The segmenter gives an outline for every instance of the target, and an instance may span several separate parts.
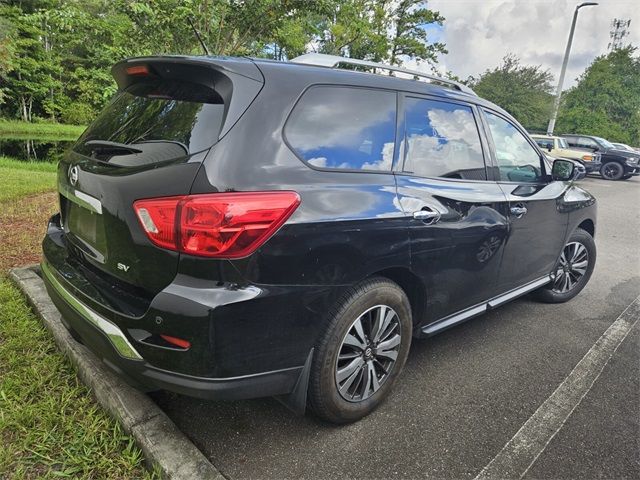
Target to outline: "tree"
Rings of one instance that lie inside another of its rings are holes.
[[[60,67],[47,43],[47,37],[46,26],[39,12],[31,13],[24,13],[19,7],[5,6],[0,6],[0,13],[5,23],[9,25],[12,37],[10,44],[10,57],[5,62],[3,77],[4,90],[9,93],[6,105],[20,116],[23,121],[31,121],[35,109],[39,113],[53,115],[50,97],[54,89],[58,87],[58,76]]]
[[[541,66],[530,66],[522,65],[516,55],[510,54],[503,58],[503,64],[491,70],[487,69],[479,78],[470,77],[467,82],[476,92],[480,96],[495,103],[503,108],[516,118],[525,128],[532,130],[545,131],[553,103],[552,86],[553,77],[547,70],[543,70]]]
[[[322,18],[318,29],[322,32],[318,39],[320,52],[400,65],[409,58],[433,64],[437,63],[438,54],[447,53],[443,43],[429,41],[427,27],[434,24],[441,25],[444,19],[437,11],[428,10],[425,0],[334,0],[332,12]]]
[[[109,72],[112,64],[126,57],[165,54],[202,54],[202,48],[190,25],[191,19],[213,55],[257,56],[286,60],[310,50],[400,64],[408,58],[434,63],[438,54],[444,52],[444,44],[430,42],[426,30],[430,25],[443,23],[439,13],[429,10],[425,0],[0,0],[0,114],[29,121],[41,117],[81,124],[89,122],[115,92],[117,87]]]
[[[580,133],[600,136],[609,140],[640,146],[640,56],[634,56],[636,48],[632,46],[611,51],[608,55],[598,56],[579,78],[577,85],[563,95],[557,126],[557,130],[564,133]]]

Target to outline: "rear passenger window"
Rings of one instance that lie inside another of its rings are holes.
[[[285,133],[288,142],[298,155],[314,167],[353,170],[391,171],[395,140],[396,118],[396,94],[388,91],[334,86],[320,86],[309,89],[297,104],[287,122]]]
[[[404,169],[421,176],[477,180],[486,180],[486,172],[478,128],[471,107],[448,102],[413,98],[407,98],[405,107],[407,152]]]

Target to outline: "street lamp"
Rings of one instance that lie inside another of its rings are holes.
[[[556,120],[559,107],[563,83],[567,66],[573,38],[578,12],[580,8],[588,6],[595,6],[599,4],[596,2],[584,2],[576,6],[565,52],[557,89],[552,112],[551,118],[548,125],[547,132],[548,135],[552,135],[554,130]]]

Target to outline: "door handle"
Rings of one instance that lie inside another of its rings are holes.
[[[527,209],[524,205],[517,205],[510,208],[510,210],[511,214],[517,218],[520,218],[526,214],[528,210]]]
[[[424,223],[429,225],[437,223],[440,219],[441,215],[439,212],[432,210],[427,207],[422,208],[424,209],[413,212],[413,218],[417,220],[423,221]]]

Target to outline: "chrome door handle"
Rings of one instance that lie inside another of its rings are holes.
[[[515,216],[516,218],[520,218],[526,214],[528,210],[525,206],[521,205],[517,205],[510,208],[510,210],[511,214]]]
[[[441,215],[439,212],[429,209],[424,209],[413,212],[413,219],[420,220],[429,225],[437,223],[440,219]]]

